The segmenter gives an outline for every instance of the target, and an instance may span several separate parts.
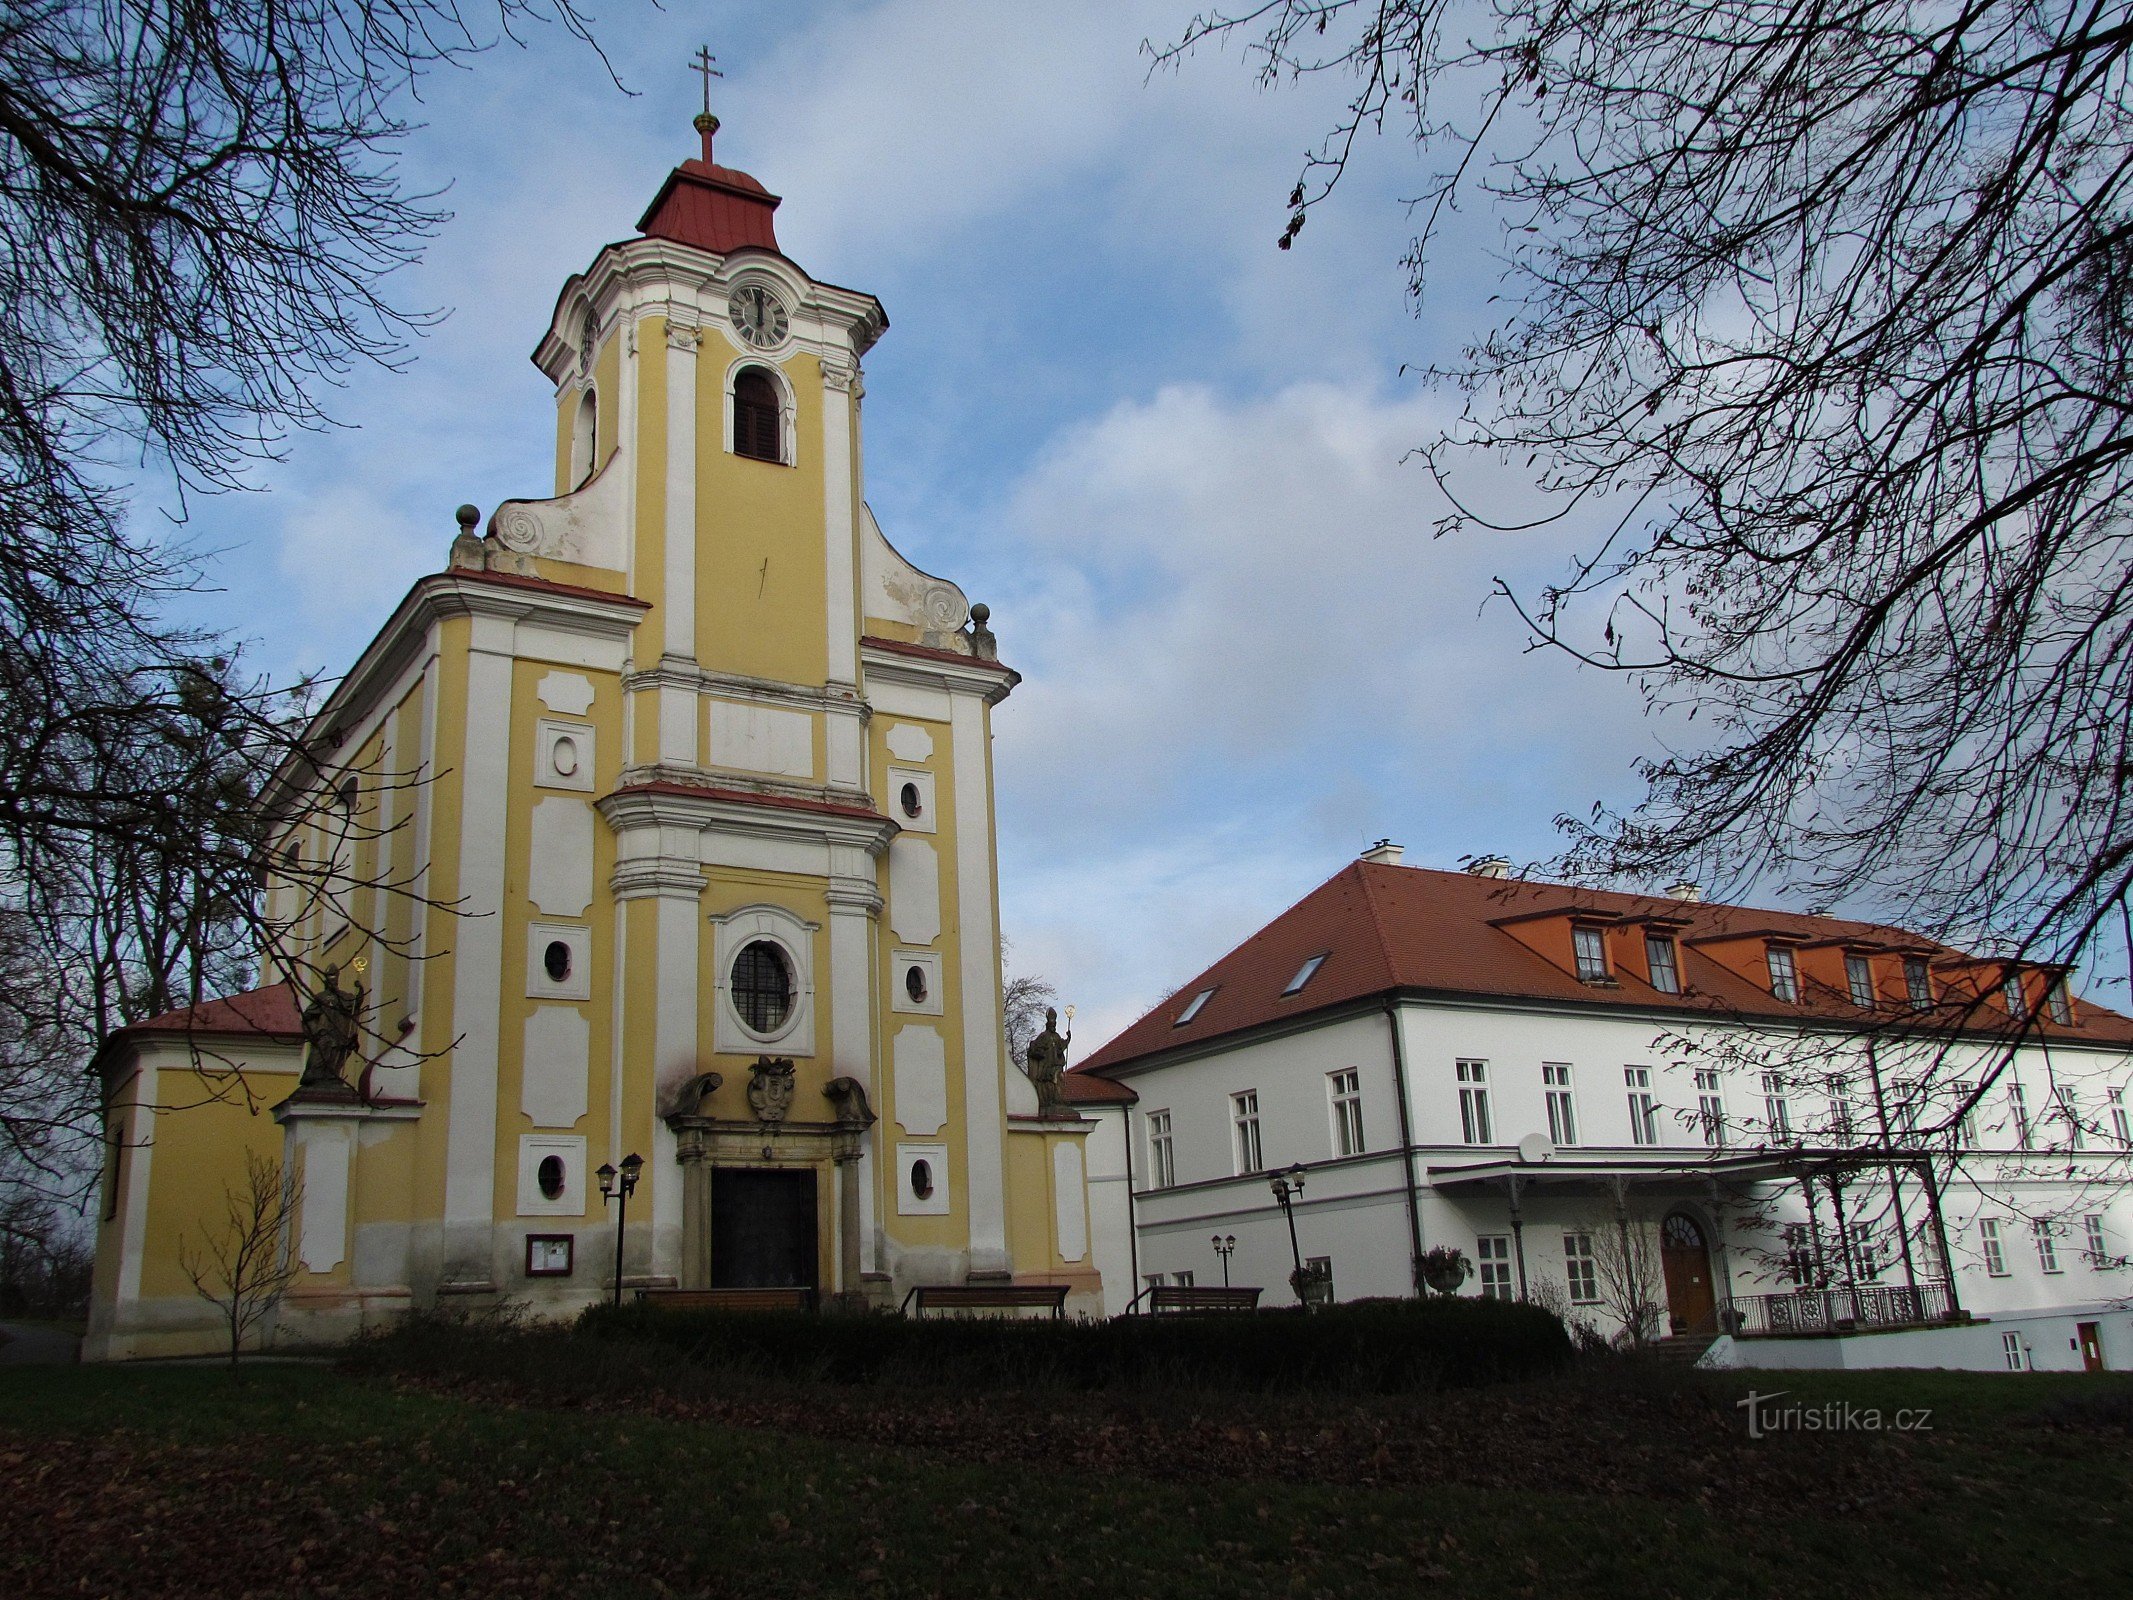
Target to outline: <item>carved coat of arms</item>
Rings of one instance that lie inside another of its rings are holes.
[[[791,1106],[795,1090],[794,1061],[790,1058],[772,1058],[762,1057],[752,1066],[747,1095],[750,1105],[761,1123],[780,1123],[785,1120]]]

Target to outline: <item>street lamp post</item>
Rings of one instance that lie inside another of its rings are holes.
[[[1236,1246],[1235,1235],[1215,1235],[1212,1239],[1212,1247],[1221,1259],[1224,1289],[1230,1288],[1230,1257]]]
[[[613,1302],[618,1309],[622,1303],[624,1243],[628,1200],[638,1183],[643,1163],[642,1158],[633,1152],[622,1161],[619,1173],[613,1164],[604,1163],[596,1170],[602,1201],[618,1201],[615,1267]]]
[[[1304,1191],[1305,1171],[1301,1164],[1293,1164],[1289,1168],[1275,1174],[1270,1179],[1271,1190],[1285,1217],[1292,1248],[1292,1264],[1291,1286],[1301,1303],[1310,1303],[1305,1291],[1310,1276],[1303,1266],[1293,1213],[1294,1200]]]

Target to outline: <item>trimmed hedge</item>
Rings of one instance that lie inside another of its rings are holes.
[[[685,1312],[644,1305],[592,1307],[580,1317],[579,1330],[587,1335],[648,1340],[678,1349],[698,1363],[762,1376],[846,1384],[930,1385],[982,1389],[1049,1387],[1077,1389],[1198,1388],[1223,1390],[1391,1393],[1514,1381],[1556,1372],[1572,1360],[1572,1343],[1558,1318],[1533,1305],[1473,1298],[1439,1298],[1423,1301],[1364,1301],[1307,1314],[1292,1309],[1226,1316],[1132,1316],[1099,1323],[1003,1318],[908,1319],[892,1314]]]

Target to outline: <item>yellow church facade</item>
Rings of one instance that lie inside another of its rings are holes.
[[[998,661],[985,609],[895,552],[863,499],[860,362],[887,324],[872,296],[816,281],[776,247],[773,197],[746,174],[714,164],[707,118],[703,154],[672,172],[637,228],[566,282],[533,359],[556,387],[556,495],[463,513],[447,569],[418,582],[318,713],[309,764],[267,798],[284,819],[263,889],[274,935],[259,990],[122,1030],[100,1052],[110,1137],[88,1357],[118,1359],[208,1348],[222,1336],[180,1259],[219,1225],[248,1153],[277,1157],[302,1188],[288,1243],[302,1268],[277,1312],[279,1340],[335,1338],[418,1307],[517,1303],[561,1315],[614,1292],[616,1232],[596,1171],[641,1156],[619,1267],[624,1288],[804,1287],[839,1303],[896,1306],[912,1286],[971,1282],[1065,1285],[1070,1309],[1101,1309],[1087,1211],[1084,1120],[1041,1103],[1004,1044],[990,715],[1019,679]],[[364,998],[345,1081],[306,1080],[303,1020],[331,968]]]

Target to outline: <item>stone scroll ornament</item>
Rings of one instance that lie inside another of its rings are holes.
[[[365,990],[360,980],[351,991],[339,988],[339,966],[330,964],[323,970],[321,986],[303,1011],[301,1021],[307,1048],[300,1088],[344,1086],[343,1068],[356,1049]]]
[[[766,1123],[783,1123],[790,1109],[795,1091],[794,1064],[792,1058],[771,1058],[766,1056],[758,1059],[751,1069],[751,1079],[747,1091],[748,1100],[759,1121]]]

